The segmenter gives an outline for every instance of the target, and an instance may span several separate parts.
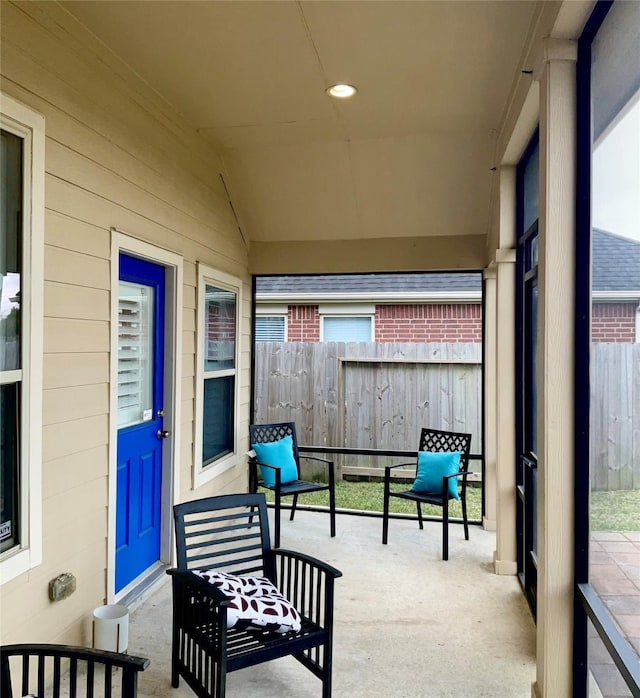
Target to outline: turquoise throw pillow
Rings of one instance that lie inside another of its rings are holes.
[[[256,452],[258,464],[266,464],[278,467],[281,471],[281,484],[297,480],[298,476],[297,466],[293,453],[293,441],[290,435],[274,442],[251,444],[252,449]],[[259,466],[265,487],[275,487],[275,471],[271,468]]]
[[[411,489],[416,492],[438,494],[442,493],[442,477],[457,473],[460,468],[461,452],[433,452],[419,451],[418,456],[418,467],[417,476]],[[459,499],[457,478],[449,478],[448,483],[450,497]]]

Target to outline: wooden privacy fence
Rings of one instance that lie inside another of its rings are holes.
[[[471,452],[481,454],[481,345],[477,343],[459,344],[293,343],[259,342],[256,347],[255,422],[295,421],[300,444],[361,448],[412,450],[417,447],[421,426],[471,432],[473,436]],[[640,489],[640,344],[593,343],[591,355],[591,481],[593,490]],[[367,462],[353,456],[345,456],[338,460],[345,473],[362,471],[372,467],[382,468],[394,459],[377,458]]]
[[[436,344],[345,343],[339,342],[303,343],[258,342],[256,348],[255,400],[255,418],[258,423],[295,421],[300,444],[374,449],[417,450],[421,427],[426,426],[448,430],[470,432],[473,436],[471,452],[481,454],[481,410],[482,394],[481,347],[480,343]],[[338,460],[343,473],[366,473],[369,468],[381,468],[397,459],[377,458],[363,461],[363,457],[343,456]]]
[[[593,343],[591,350],[591,393],[590,416],[591,435],[590,442],[591,482],[593,490],[609,490],[640,489],[640,344],[612,343]]]

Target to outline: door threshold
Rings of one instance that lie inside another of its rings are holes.
[[[143,578],[135,581],[131,587],[125,590],[124,594],[116,599],[117,603],[126,606],[131,612],[151,596],[166,583],[169,581],[166,571],[171,566],[165,563],[158,562],[144,574]]]

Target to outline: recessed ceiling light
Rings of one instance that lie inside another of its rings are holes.
[[[347,98],[353,96],[357,91],[356,87],[348,84],[336,84],[326,89],[327,95],[337,98]]]

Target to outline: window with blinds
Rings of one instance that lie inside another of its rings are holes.
[[[281,342],[286,341],[285,332],[285,316],[257,316],[255,326],[255,341],[264,341]]]
[[[152,419],[152,350],[153,298],[151,289],[143,285],[121,281],[119,292],[118,317],[118,427],[129,426]]]
[[[338,317],[323,317],[323,341],[328,342],[332,341],[351,342],[372,342],[372,317],[366,317],[340,316]]]

